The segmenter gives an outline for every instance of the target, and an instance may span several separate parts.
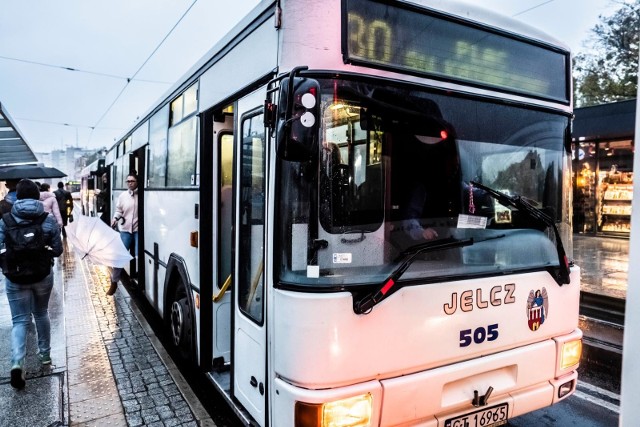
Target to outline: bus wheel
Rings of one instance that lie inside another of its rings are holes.
[[[170,308],[170,318],[169,325],[172,345],[176,348],[179,353],[180,358],[186,361],[192,360],[192,334],[193,314],[189,304],[185,289],[183,285],[179,284],[174,294]]]

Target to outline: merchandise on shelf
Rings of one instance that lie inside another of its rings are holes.
[[[602,172],[599,177],[599,181],[600,187],[599,192],[600,196],[598,214],[598,225],[601,232],[625,233],[630,233],[630,226],[633,190],[633,172],[621,172],[612,166],[612,171],[608,172]]]

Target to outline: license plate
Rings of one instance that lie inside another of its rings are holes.
[[[460,416],[448,419],[445,422],[445,427],[494,427],[504,425],[507,423],[508,413],[508,403],[504,403],[489,408],[483,409]]]

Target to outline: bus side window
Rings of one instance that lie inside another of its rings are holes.
[[[258,323],[262,323],[263,319],[264,267],[264,223],[265,201],[265,135],[262,115],[254,115],[243,120],[242,125],[241,163],[239,213],[239,230],[238,303],[243,313]]]
[[[224,134],[220,137],[219,146],[220,169],[219,180],[219,198],[220,202],[219,211],[219,216],[220,220],[218,233],[220,237],[218,242],[219,266],[217,285],[220,289],[231,274],[232,262],[231,258],[232,250],[232,223],[233,215],[232,211],[233,185],[232,173],[233,169],[233,134]]]

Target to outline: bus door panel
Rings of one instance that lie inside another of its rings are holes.
[[[217,200],[214,216],[214,226],[215,234],[212,265],[214,266],[213,329],[213,360],[226,364],[230,362],[231,346],[231,291],[232,276],[231,272],[233,248],[232,250],[233,186],[233,134],[230,130],[233,126],[233,115],[227,115],[222,122],[214,122],[214,136],[216,143],[216,148],[214,152],[214,170],[218,172],[214,178],[214,184]]]
[[[232,362],[233,394],[260,426],[266,424],[266,405],[268,393],[266,331],[265,265],[264,260],[265,253],[266,171],[266,160],[267,154],[264,121],[261,107],[266,95],[264,91],[257,91],[238,101],[238,122],[236,134],[236,168],[235,241],[234,290],[233,358]]]
[[[138,218],[138,253],[131,253],[135,256],[132,261],[130,270],[132,278],[136,278],[139,286],[144,286],[145,268],[144,257],[140,255],[144,253],[145,223],[144,219],[145,205],[144,201],[145,197],[144,188],[146,180],[145,173],[146,155],[147,151],[145,146],[134,151],[130,157],[130,173],[135,173],[138,180],[138,210],[137,214]]]
[[[162,302],[168,256],[166,252],[167,247],[171,247],[163,237],[165,226],[164,218],[158,213],[167,206],[167,200],[163,197],[168,192],[148,191],[144,194],[145,202],[145,208],[144,213],[141,213],[145,219],[145,224],[149,224],[149,227],[145,227],[144,240],[139,238],[139,244],[143,244],[139,248],[139,257],[143,257],[145,264],[145,284],[144,291],[147,298],[160,314],[164,308]]]

